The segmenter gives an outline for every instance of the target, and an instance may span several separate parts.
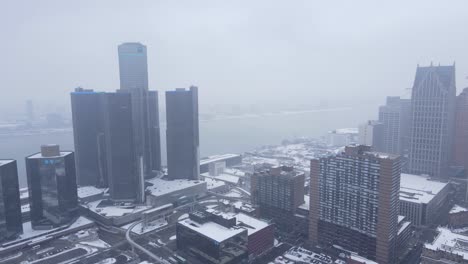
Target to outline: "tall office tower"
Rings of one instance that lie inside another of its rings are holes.
[[[32,226],[35,229],[46,229],[70,223],[78,214],[78,204],[74,154],[73,152],[65,151],[60,151],[59,145],[45,145],[41,147],[41,152],[30,156],[26,158],[27,177],[29,189],[30,211]]]
[[[324,245],[335,244],[368,258],[375,260],[379,263],[394,263],[395,257],[395,249],[397,241],[400,177],[400,159],[397,155],[372,152],[370,146],[356,145],[346,146],[344,152],[333,156],[311,160],[310,201],[310,211],[315,213],[310,213],[309,230],[309,238],[313,244],[320,244]]]
[[[191,86],[189,90],[183,88],[179,88],[174,91],[166,91],[166,116],[167,128],[166,132],[167,142],[167,152],[168,174],[171,179],[199,179],[199,134],[198,111],[198,87]]]
[[[376,151],[380,151],[383,149],[384,137],[384,125],[381,123],[377,121],[373,120],[370,120],[365,123],[358,126],[359,133],[359,144],[364,145],[372,146]]]
[[[268,170],[255,171],[251,177],[251,188],[252,202],[259,207],[260,214],[262,218],[273,219],[278,227],[282,229],[289,229],[288,226],[292,227],[291,223],[294,221],[294,215],[298,207],[304,203],[304,196],[305,174],[297,171],[292,167],[282,166],[274,167]]]
[[[4,240],[13,239],[23,232],[21,208],[18,177],[17,165],[15,160],[0,160],[0,242],[3,242]]]
[[[402,99],[396,96],[387,96],[386,105],[379,107],[379,122],[383,124],[383,147],[382,151],[388,153],[403,155],[408,148],[409,144],[411,117],[411,99]]]
[[[135,154],[134,140],[132,124],[132,106],[131,95],[128,93],[106,93],[104,101],[105,108],[104,111],[104,136],[106,143],[106,150],[108,181],[110,195],[113,200],[144,201],[144,191],[140,190],[144,187],[142,172],[138,170],[138,164],[142,164],[142,157],[138,158]]]
[[[468,88],[465,88],[461,94],[457,96],[456,103],[455,125],[454,140],[453,165],[460,166],[464,167],[466,176],[468,176]]]
[[[414,85],[412,91],[412,118],[409,161],[409,172],[415,174],[428,174],[435,177],[447,178],[449,165],[453,150],[453,142],[456,92],[455,83],[455,66],[431,66],[427,67],[417,67]]]
[[[159,131],[155,134],[155,129],[159,129],[159,116],[157,92],[148,90],[148,78],[147,55],[146,47],[140,43],[125,43],[118,46],[120,81],[120,92],[131,93],[132,105],[133,132],[135,145],[135,154],[138,158],[143,157],[143,167],[138,169],[144,172],[145,177],[149,177],[153,175],[153,171],[161,169],[161,157]]]
[[[71,99],[74,139],[76,165],[77,179],[78,185],[82,186],[93,185],[91,186],[107,187],[108,183],[105,139],[104,134],[104,118],[103,114],[104,104],[103,100],[105,93],[94,92],[93,90],[88,90],[81,88],[77,88],[71,95]]]

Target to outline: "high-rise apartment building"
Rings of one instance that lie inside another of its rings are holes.
[[[359,134],[359,144],[364,145],[372,146],[372,148],[380,152],[383,148],[384,138],[384,125],[381,123],[377,121],[373,120],[370,120],[365,123],[361,124],[358,128]]]
[[[13,239],[23,232],[21,208],[18,177],[17,165],[15,160],[0,160],[0,242],[10,239]]]
[[[379,107],[379,122],[383,124],[383,146],[382,151],[388,153],[403,155],[408,151],[410,134],[411,114],[411,99],[405,99],[395,96],[387,96],[386,105]]]
[[[74,153],[69,151],[60,151],[59,145],[45,145],[41,147],[41,152],[30,156],[26,158],[26,164],[29,196],[30,202],[30,214],[33,229],[44,229],[71,223],[78,214],[78,204],[76,179]]]
[[[453,165],[457,166],[461,166],[465,168],[465,173],[468,177],[468,88],[465,88],[461,94],[457,96],[456,102],[456,106],[454,140]]]
[[[105,93],[97,92],[81,88],[77,88],[71,95],[71,100],[75,153],[77,177],[77,183],[81,186],[92,186],[107,187],[108,183],[106,153],[106,147],[104,133],[104,118],[103,113],[105,107],[104,102]]]
[[[333,156],[311,160],[311,176],[309,238],[313,244],[336,244],[344,248],[381,263],[394,263],[398,228],[398,208],[401,166],[399,156],[371,151],[371,147],[362,145],[354,145],[346,147],[344,152]]]
[[[448,171],[449,165],[453,151],[453,143],[456,95],[455,78],[455,66],[431,66],[427,67],[417,67],[415,79],[412,91],[411,105],[412,105],[411,133],[409,159],[409,172],[415,174],[427,174],[431,176],[444,178],[448,177]]]
[[[179,88],[174,91],[166,91],[166,115],[167,129],[166,133],[167,141],[167,152],[168,174],[169,178],[174,179],[198,179],[200,174],[199,147],[199,130],[198,107],[198,88],[193,86],[188,90],[183,88]]]
[[[257,171],[251,176],[251,189],[252,201],[259,209],[260,214],[262,218],[273,219],[279,228],[284,229],[293,222],[295,212],[298,207],[304,203],[305,173],[296,171],[293,167],[284,166],[280,166],[269,169]]]
[[[119,61],[120,87],[119,92],[131,94],[131,100],[135,150],[135,154],[138,159],[143,158],[143,167],[138,169],[147,177],[153,176],[153,172],[161,169],[161,156],[159,130],[159,121],[158,96],[157,91],[148,91],[148,78],[147,51],[146,47],[140,43],[125,43],[118,46]]]

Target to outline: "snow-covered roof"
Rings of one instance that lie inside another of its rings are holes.
[[[78,197],[80,198],[84,198],[100,194],[104,193],[105,189],[103,188],[98,188],[94,186],[83,186],[77,188]]]
[[[427,243],[423,246],[427,249],[434,250],[434,251],[441,250],[450,253],[462,256],[464,260],[468,260],[468,236],[452,232],[450,229],[443,227],[438,227],[438,234],[432,243]]]
[[[51,157],[47,156],[48,157],[43,156],[41,152],[28,156],[27,158],[31,159],[42,158],[52,158],[63,157],[72,153],[71,151],[60,151],[60,155],[58,156],[49,156]]]
[[[269,226],[269,224],[268,223],[264,221],[245,214],[243,213],[239,213],[235,215],[237,221],[237,225],[238,225],[247,229],[248,233],[249,236]]]
[[[330,133],[343,134],[358,134],[359,132],[358,133],[358,128],[339,128],[341,129],[337,129],[330,132]]]
[[[222,161],[231,158],[240,157],[240,155],[238,154],[224,154],[220,155],[215,155],[204,158],[200,160],[200,165],[208,164],[213,162]]]
[[[370,260],[364,257],[360,256],[356,254],[351,254],[350,256],[350,260],[351,259],[360,263],[371,264],[378,264],[377,262]]]
[[[186,219],[179,222],[182,225],[213,240],[219,243],[244,232],[246,232],[246,229],[235,226],[231,228],[228,228],[213,222],[208,222],[201,224],[196,222],[189,219]]]
[[[216,176],[211,176],[208,172],[206,173],[201,174],[201,176],[206,178],[210,178],[234,184],[238,184],[239,180],[239,178],[240,177],[225,173],[222,173]]]
[[[147,189],[145,190],[149,190],[153,196],[159,196],[167,194],[173,192],[181,190],[198,185],[202,185],[206,184],[205,182],[197,180],[178,179],[174,180],[165,180],[158,178],[153,178],[146,181],[154,185],[145,188]]]
[[[0,166],[13,162],[15,160],[0,160]]]
[[[468,208],[460,206],[461,205],[457,205],[455,204],[450,211],[449,214],[453,214],[461,212],[464,212],[468,211]]]
[[[284,253],[283,255],[276,258],[273,263],[278,264],[306,263],[329,264],[333,263],[332,258],[324,254],[316,253],[301,247],[293,247]]]
[[[400,200],[402,200],[417,203],[429,203],[442,189],[446,187],[448,183],[432,180],[427,176],[408,174],[402,173],[400,183]]]
[[[222,181],[213,179],[211,178],[205,178],[204,180],[207,184],[207,189],[209,190],[218,188],[218,187],[226,185],[226,183]]]
[[[89,208],[88,209],[96,213],[106,217],[118,217],[130,214],[141,212],[147,210],[151,208],[150,206],[137,205],[133,207],[134,206],[125,206],[111,205],[99,206],[100,204],[103,200],[98,200],[96,201],[90,202],[85,205]]]

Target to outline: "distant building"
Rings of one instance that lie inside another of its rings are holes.
[[[382,151],[384,147],[383,145],[384,141],[384,124],[374,120],[370,120],[365,123],[360,125],[359,128],[359,144],[364,145],[370,146],[376,151]]]
[[[401,99],[400,97],[392,96],[387,96],[386,105],[379,107],[379,122],[383,124],[383,140],[382,151],[387,153],[403,155],[408,150],[410,133],[411,115],[411,99]]]
[[[345,146],[356,143],[358,143],[359,137],[359,132],[357,128],[345,128],[343,129],[339,129],[333,130],[328,132],[327,139],[327,144],[333,146],[339,146],[337,147]]]
[[[18,178],[17,165],[15,160],[0,160],[0,242],[3,242],[3,240],[14,239],[23,232],[22,219],[19,185]]]
[[[76,182],[74,152],[60,151],[59,145],[45,145],[41,147],[41,152],[30,156],[26,158],[26,164],[30,205],[31,210],[30,214],[33,229],[47,229],[56,226],[72,223],[78,215],[78,209],[77,186]]]
[[[465,169],[465,174],[468,178],[468,88],[465,88],[461,94],[457,96],[456,103],[455,125],[455,129],[453,155],[453,165],[460,166]]]
[[[198,108],[198,88],[193,86],[188,90],[179,88],[174,91],[166,91],[166,115],[167,129],[166,133],[167,141],[167,152],[168,174],[169,178],[174,179],[188,179],[195,180],[199,178],[200,172],[199,149],[199,131]]]
[[[73,129],[75,152],[77,179],[78,186],[94,186],[107,187],[108,183],[105,134],[104,119],[104,112],[105,106],[104,101],[106,94],[87,89],[77,88],[71,94],[71,101],[73,125]]]
[[[457,263],[468,264],[468,246],[467,242],[468,240],[468,236],[460,233],[456,233],[448,228],[440,227],[437,229],[438,233],[432,242],[424,244],[421,259],[421,264],[446,264]]]
[[[222,155],[215,155],[203,158],[200,161],[200,173],[205,173],[209,171],[209,166],[214,163],[221,162],[225,162],[226,167],[229,167],[241,164],[242,162],[242,156],[238,154],[224,154]]]
[[[320,244],[324,245],[335,244],[370,259],[375,260],[379,263],[391,263],[395,262],[398,230],[398,195],[400,179],[400,160],[399,156],[371,151],[370,146],[356,145],[346,147],[344,152],[333,156],[311,160],[310,220],[309,237],[312,244]]]
[[[147,47],[140,43],[124,43],[118,46],[120,82],[120,92],[131,94],[132,118],[136,160],[137,159],[143,158],[143,166],[138,168],[139,172],[141,170],[146,178],[148,178],[154,175],[154,171],[161,170],[161,157],[159,124],[158,93],[155,91],[149,91],[148,84]]]
[[[429,225],[438,217],[441,210],[447,201],[447,196],[450,190],[450,183],[442,182],[436,180],[432,180],[425,176],[406,174],[401,174],[399,199],[400,201],[399,214],[407,217],[407,219],[411,221],[413,225],[419,227]]]
[[[438,177],[447,178],[449,166],[453,152],[453,144],[455,109],[456,98],[455,75],[455,66],[431,66],[427,67],[418,67],[416,73],[414,84],[412,91],[412,117],[409,162],[409,172],[415,174],[427,174],[434,177]]]
[[[177,244],[179,249],[187,250],[195,254],[206,263],[247,263],[248,256],[252,259],[264,253],[273,248],[274,240],[274,229],[273,225],[266,222],[243,213],[226,213],[211,209],[204,211],[199,211],[189,214],[189,219],[180,221],[177,225]]]
[[[259,207],[260,217],[268,219],[272,219],[280,229],[289,230],[295,229],[291,224],[294,219],[295,212],[300,205],[304,204],[304,194],[305,176],[303,172],[297,172],[293,167],[279,166],[266,170],[256,171],[251,177],[251,196],[253,204]]]

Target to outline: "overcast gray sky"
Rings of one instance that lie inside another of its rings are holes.
[[[424,65],[431,63],[457,64],[457,87],[459,91],[468,84],[468,5],[466,0],[450,1],[411,0],[385,1],[358,0],[352,1],[259,1],[245,0],[225,1],[215,0],[177,1],[169,0],[127,1],[105,0],[56,1],[46,0],[3,0],[0,10],[0,25],[2,58],[0,62],[0,110],[17,106],[23,109],[25,100],[32,99],[39,104],[51,103],[68,104],[70,91],[77,86],[98,90],[111,91],[118,88],[117,45],[123,42],[141,42],[148,46],[150,87],[160,91],[197,84],[200,90],[201,104],[279,104],[290,105],[295,102],[314,105],[323,100],[338,105],[381,104],[387,95],[400,95],[412,84],[417,63]]]

